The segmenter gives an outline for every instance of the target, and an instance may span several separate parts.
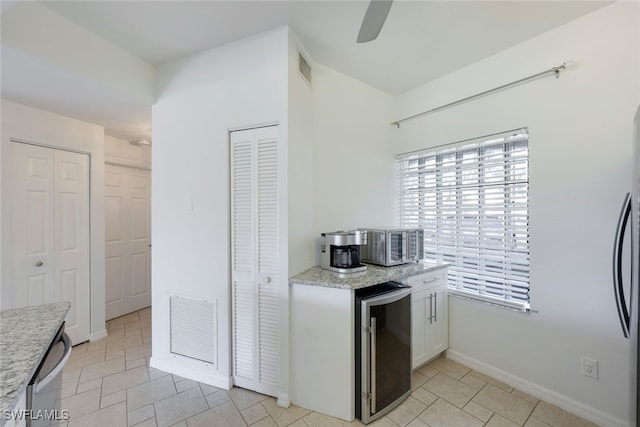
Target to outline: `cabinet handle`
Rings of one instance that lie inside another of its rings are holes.
[[[39,261],[34,264],[36,265],[34,266],[39,267],[43,266],[43,261]]]
[[[428,296],[429,302],[429,323],[431,324],[433,323],[433,319],[432,312],[433,314],[432,298],[432,294],[429,294],[429,298]]]
[[[434,293],[434,322],[437,323],[437,293]]]
[[[436,281],[439,280],[439,277],[435,277],[428,280],[423,280],[422,283],[424,284],[428,284]]]

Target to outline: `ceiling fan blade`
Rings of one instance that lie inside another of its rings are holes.
[[[380,32],[390,10],[391,6],[393,0],[371,0],[364,16],[357,39],[357,43],[365,43],[376,39]]]

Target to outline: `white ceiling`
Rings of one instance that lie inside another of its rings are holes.
[[[356,44],[356,38],[368,1],[119,1],[49,1],[42,2],[46,7],[151,64],[157,65],[282,25],[289,25],[299,37],[313,60],[393,95],[397,95],[503,50],[606,5],[609,1],[417,1],[395,0],[378,40],[365,44]],[[105,126],[107,134],[127,138],[134,137],[123,117],[122,105],[132,104],[129,99],[118,107],[118,112],[104,104],[104,111],[90,112],[100,107],[90,102],[91,94],[89,88],[70,105],[68,99],[60,95],[66,88],[74,92],[73,79],[63,78],[58,85],[52,84],[24,93],[29,85],[20,82],[19,71],[15,70],[13,79],[5,79],[6,68],[3,64],[2,94],[6,97],[51,111],[73,116]],[[148,116],[141,121],[150,123],[150,105],[131,105],[132,119],[138,120],[142,109],[146,109]],[[146,125],[136,122],[137,129]],[[6,49],[3,44],[3,63]]]

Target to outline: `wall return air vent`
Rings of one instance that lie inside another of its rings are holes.
[[[311,85],[312,79],[311,68],[309,64],[306,60],[301,53],[298,53],[298,58],[299,66],[298,70],[302,77],[306,80],[309,85]]]
[[[188,298],[176,296],[170,296],[170,352],[175,354],[192,358],[216,365],[217,357],[217,348],[216,305],[206,300]]]

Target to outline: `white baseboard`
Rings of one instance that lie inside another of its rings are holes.
[[[181,365],[169,362],[165,360],[160,360],[152,356],[150,359],[150,366],[157,369],[189,379],[227,390],[230,390],[232,386],[232,378],[203,373],[201,370],[198,370]]]
[[[288,394],[279,394],[277,398],[277,404],[279,407],[288,408],[291,404],[290,398]]]
[[[107,337],[107,333],[106,329],[104,329],[102,330],[94,333],[90,333],[89,340],[91,342],[93,342]]]
[[[476,360],[470,357],[452,350],[447,350],[446,355],[447,358],[460,363],[481,373],[492,377],[539,399],[552,404],[599,425],[610,427],[631,427],[629,422],[595,409],[550,389],[546,388],[487,364]]]

